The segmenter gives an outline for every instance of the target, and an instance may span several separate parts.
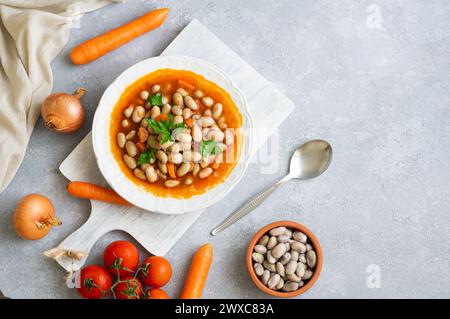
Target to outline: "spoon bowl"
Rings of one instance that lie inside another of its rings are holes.
[[[332,150],[331,146],[327,141],[321,140],[312,140],[300,146],[293,154],[290,161],[290,170],[289,174],[291,178],[304,179],[309,179],[317,177],[327,170],[331,162],[332,156]]]

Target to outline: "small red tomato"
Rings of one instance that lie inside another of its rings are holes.
[[[143,287],[140,281],[137,279],[131,276],[126,276],[120,279],[121,282],[117,284],[114,288],[114,293],[117,299],[140,299],[143,293]]]
[[[164,290],[160,289],[151,289],[146,293],[148,294],[147,299],[170,299],[170,298],[166,292]]]
[[[164,286],[170,279],[172,275],[172,271],[170,263],[165,258],[158,256],[151,256],[144,260],[141,266],[140,278],[144,285],[152,287],[157,288]]]
[[[139,257],[137,248],[131,243],[126,241],[116,241],[107,246],[105,250],[103,255],[104,265],[112,275],[117,276],[117,269],[119,272],[120,276],[124,276],[133,274],[138,266],[139,262]]]
[[[109,294],[109,291],[112,285],[112,280],[111,276],[108,271],[104,268],[96,265],[86,266],[87,267],[82,268],[80,275],[80,282],[81,286],[77,290],[82,297],[89,299],[98,299],[103,297]]]

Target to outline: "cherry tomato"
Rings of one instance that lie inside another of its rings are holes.
[[[146,285],[155,288],[159,288],[165,285],[170,279],[172,275],[172,271],[170,263],[165,258],[158,256],[151,256],[144,260],[141,266],[140,277],[141,281]]]
[[[126,276],[122,278],[121,277],[121,282],[117,284],[114,288],[114,293],[117,299],[140,299],[143,293],[143,287],[140,281],[132,276]]]
[[[166,292],[164,290],[160,289],[151,289],[147,292],[148,296],[147,299],[170,299],[170,298]]]
[[[132,275],[138,267],[139,261],[139,257],[137,248],[131,243],[126,241],[116,241],[107,246],[104,252],[103,256],[104,264],[106,268],[112,275],[117,276],[117,269],[118,267],[120,276]]]
[[[77,290],[82,297],[90,299],[98,299],[103,297],[109,294],[110,289],[112,285],[112,280],[111,276],[108,271],[104,268],[100,266],[94,265],[90,265],[92,266],[87,266],[82,269],[80,275],[80,281],[81,287],[77,288]]]

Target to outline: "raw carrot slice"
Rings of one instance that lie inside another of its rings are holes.
[[[186,81],[182,80],[178,80],[178,85],[186,89],[194,90],[195,89],[195,85],[191,84]]]
[[[177,177],[175,171],[175,165],[172,163],[167,163],[167,168],[169,175],[171,178],[175,178]]]

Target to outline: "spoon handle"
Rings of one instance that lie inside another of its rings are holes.
[[[224,220],[221,224],[211,231],[211,235],[215,236],[216,235],[224,230],[248,214],[256,208],[276,190],[280,186],[290,179],[290,175],[284,176],[284,178],[265,190],[261,192],[255,196],[245,204]]]

